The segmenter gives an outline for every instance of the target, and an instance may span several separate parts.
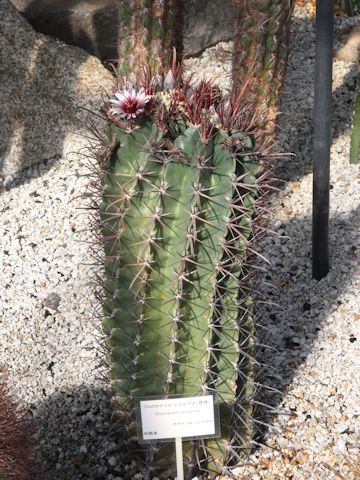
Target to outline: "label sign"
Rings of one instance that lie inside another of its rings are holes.
[[[214,399],[213,395],[176,398],[164,398],[153,400],[140,400],[139,410],[141,427],[140,431],[143,442],[179,438],[186,439],[196,437],[202,438],[218,436],[216,425],[214,410]]]

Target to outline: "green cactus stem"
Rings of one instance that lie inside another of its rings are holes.
[[[114,409],[121,429],[124,446],[133,455],[138,452],[149,466],[149,474],[174,466],[175,454],[173,445],[148,445],[142,451],[136,442],[137,434],[134,413],[134,398],[139,397],[179,394],[194,395],[216,392],[221,414],[222,438],[185,443],[184,452],[188,477],[198,470],[221,472],[239,459],[244,451],[250,447],[253,430],[252,407],[254,388],[254,328],[248,250],[249,243],[255,234],[256,205],[261,189],[259,155],[255,153],[254,139],[246,123],[247,113],[239,107],[240,96],[225,100],[209,81],[192,86],[178,75],[181,69],[173,65],[171,88],[148,97],[141,91],[119,91],[108,112],[110,124],[107,130],[109,154],[102,162],[100,219],[105,255],[105,271],[102,327],[106,337]]]
[[[360,72],[357,75],[357,85],[354,111],[352,125],[351,137],[350,148],[350,163],[355,164],[359,163],[360,149]]]
[[[121,146],[113,154],[108,172],[103,176],[103,201],[100,209],[105,243],[106,273],[103,329],[106,333],[114,400],[121,422],[126,425],[130,436],[135,434],[133,413],[134,397],[176,394],[192,395],[215,391],[220,401],[223,438],[205,442],[207,468],[219,471],[229,460],[234,433],[232,427],[234,414],[240,416],[246,424],[251,423],[244,416],[244,411],[251,416],[253,333],[251,316],[252,308],[248,290],[241,280],[247,242],[250,237],[258,167],[251,155],[238,157],[225,145],[230,134],[219,131],[206,144],[201,141],[199,128],[189,127],[174,142],[174,154],[167,156],[162,132],[146,118],[140,127],[130,133],[115,127],[110,128]],[[187,460],[194,463],[197,452],[192,451]],[[251,139],[246,137],[240,141],[252,146]],[[245,180],[247,188],[241,187]]]
[[[135,397],[154,396],[216,394],[220,409],[221,438],[184,443],[184,456],[189,479],[199,471],[224,472],[250,449],[254,427],[253,412],[254,376],[254,328],[249,245],[255,235],[258,215],[257,203],[263,191],[263,170],[249,125],[252,114],[242,102],[244,91],[228,100],[209,82],[194,84],[182,76],[182,68],[174,63],[164,91],[152,86],[146,95],[143,89],[120,89],[105,109],[109,119],[104,148],[100,153],[102,199],[99,207],[100,225],[104,248],[103,328],[108,356],[114,409],[125,448],[132,457],[138,455],[148,467],[147,477],[175,468],[175,453],[173,444],[138,445],[134,408]]]
[[[119,74],[130,79],[135,83],[139,84],[143,76],[143,66],[148,65],[153,75],[161,75],[169,68],[173,48],[177,49],[179,57],[182,50],[182,0],[119,0],[118,5],[119,23],[118,46],[119,57],[118,70]]]
[[[237,19],[237,29],[234,40],[232,76],[234,89],[239,90],[249,76],[253,79],[250,88],[250,93],[258,119],[258,125],[270,134],[274,132],[279,105],[280,94],[288,55],[290,22],[292,10],[294,4],[293,0],[236,0],[238,8]]]

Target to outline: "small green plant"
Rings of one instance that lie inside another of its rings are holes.
[[[351,136],[350,149],[350,163],[355,164],[359,163],[360,149],[360,73],[358,73],[357,78],[357,84],[355,101],[355,105],[353,117]]]

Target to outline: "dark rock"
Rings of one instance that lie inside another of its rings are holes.
[[[235,9],[234,2],[215,0],[187,0],[187,6],[185,14],[184,41],[184,50],[186,55],[191,56],[199,55],[205,49],[222,41],[228,41],[232,39],[234,34]]]
[[[311,309],[311,304],[308,302],[304,302],[303,307],[303,312],[308,311],[312,310]]]

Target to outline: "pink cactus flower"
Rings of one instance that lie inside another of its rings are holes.
[[[143,88],[140,88],[138,91],[133,87],[129,88],[125,88],[119,91],[115,92],[116,99],[109,100],[112,104],[111,113],[120,116],[129,120],[138,117],[144,110],[146,105],[152,97],[146,94]]]

